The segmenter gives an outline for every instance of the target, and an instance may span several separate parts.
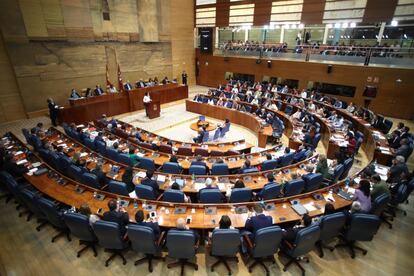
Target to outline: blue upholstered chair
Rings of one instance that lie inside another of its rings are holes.
[[[68,241],[71,241],[69,229],[68,228],[64,222],[63,217],[63,213],[54,202],[48,199],[42,197],[36,198],[37,203],[40,209],[46,217],[47,221],[59,232],[54,236],[51,238],[52,244],[57,238],[63,236],[61,235],[66,235]]]
[[[182,172],[182,168],[178,163],[172,162],[165,162],[162,166],[161,171],[165,173],[174,174],[181,174]]]
[[[321,134],[319,133],[317,133],[314,137],[313,141],[312,142],[312,148],[315,149],[316,149],[318,145],[321,138]]]
[[[153,171],[155,171],[156,167],[155,166],[154,160],[149,158],[143,157],[140,160],[139,164],[138,166],[143,169]]]
[[[337,212],[332,214],[322,216],[319,221],[320,231],[320,236],[319,240],[316,244],[319,250],[319,256],[322,258],[324,255],[323,249],[324,247],[329,249],[333,251],[335,247],[331,247],[324,244],[326,242],[328,242],[340,235],[345,226],[346,220],[346,215],[342,212]]]
[[[42,227],[48,223],[47,219],[44,213],[40,209],[36,199],[39,195],[36,190],[34,190],[29,187],[26,187],[21,190],[21,198],[27,208],[28,208],[29,212],[26,221],[29,221],[33,215],[37,218],[38,225],[36,228],[37,231],[40,231]]]
[[[289,259],[288,263],[284,266],[283,271],[287,271],[287,268],[294,262],[301,270],[304,275],[305,269],[301,265],[298,258],[306,254],[311,251],[314,247],[316,242],[320,239],[320,227],[317,225],[312,225],[297,231],[296,238],[293,244],[291,244],[285,241],[286,245],[283,247],[283,251]],[[309,262],[308,258],[304,257],[303,259]]]
[[[390,194],[384,193],[377,197],[373,200],[372,205],[370,212],[372,214],[376,215],[384,222],[388,225],[391,230],[392,227],[392,223],[387,220],[385,212],[391,200]]]
[[[282,156],[278,159],[279,161],[278,167],[284,167],[290,165],[292,163],[295,153],[293,152],[291,152]]]
[[[205,131],[202,138],[202,143],[204,143],[208,142],[209,136],[209,132],[207,131]]]
[[[322,184],[323,178],[322,174],[318,173],[310,173],[305,175],[301,178],[305,181],[304,191],[306,192],[310,192],[319,189]]]
[[[211,174],[214,175],[225,175],[229,174],[229,169],[227,164],[223,163],[219,163],[217,164],[213,164],[212,167]]]
[[[136,195],[139,199],[156,200],[157,197],[152,187],[147,185],[136,185],[135,187],[135,191]]]
[[[339,180],[345,179],[347,177],[350,170],[353,164],[354,159],[353,158],[349,158],[344,161],[343,166],[344,166],[343,171],[339,178]]]
[[[207,174],[207,170],[205,166],[195,165],[191,165],[189,169],[189,174],[191,175],[195,174],[193,175],[205,175]]]
[[[99,245],[112,253],[110,257],[105,261],[105,266],[108,266],[110,262],[114,257],[119,256],[123,261],[124,266],[127,262],[122,253],[122,251],[128,247],[128,243],[123,238],[121,233],[120,226],[116,222],[112,222],[101,220],[94,223],[93,228],[95,234],[98,240]]]
[[[275,262],[274,255],[278,250],[283,234],[283,230],[278,226],[272,226],[260,229],[255,233],[254,245],[250,239],[248,235],[244,235],[248,248],[249,254],[253,257],[254,261],[248,268],[250,273],[252,270],[256,265],[261,265],[265,270],[267,276],[270,273],[264,262],[265,259],[270,259],[274,264]]]
[[[97,242],[97,239],[90,225],[88,216],[78,213],[67,212],[63,215],[64,221],[67,226],[72,234],[80,240],[80,244],[86,244],[83,248],[76,253],[78,258],[82,255],[80,254],[89,248],[93,250],[95,258],[97,256],[97,252],[95,246]]]
[[[184,203],[185,201],[185,197],[183,192],[179,190],[168,189],[163,193],[162,200],[167,202]]]
[[[211,255],[217,258],[217,260],[211,267],[211,271],[214,271],[214,268],[221,263],[225,265],[227,269],[229,274],[231,274],[231,270],[227,262],[229,260],[234,260],[238,262],[238,257],[236,256],[239,250],[240,244],[240,235],[239,230],[235,229],[216,229],[212,232],[211,241]]]
[[[132,162],[131,159],[128,154],[122,153],[120,154],[118,154],[117,158],[114,160],[117,162],[128,166],[132,166]]]
[[[349,226],[343,236],[344,243],[339,243],[334,247],[348,247],[350,250],[352,258],[355,258],[355,249],[362,251],[365,256],[367,254],[367,250],[364,249],[355,245],[356,241],[371,241],[378,230],[380,225],[380,220],[378,216],[372,214],[355,213],[351,217]]]
[[[81,176],[81,182],[86,185],[89,185],[87,186],[97,189],[101,189],[100,184],[98,180],[98,178],[95,174],[91,173],[83,173]]]
[[[263,200],[267,200],[274,199],[280,197],[282,185],[279,184],[275,182],[273,182],[265,185],[263,188],[259,193],[259,197]]]
[[[106,146],[105,142],[101,141],[98,141],[95,143],[95,147],[98,152],[102,154],[105,154],[106,152]]]
[[[181,266],[181,275],[183,275],[185,265],[193,266],[195,270],[198,270],[198,264],[189,262],[188,260],[195,257],[197,245],[196,242],[196,237],[193,231],[189,230],[178,230],[172,229],[168,231],[166,242],[166,245],[168,249],[168,256],[175,259],[178,259],[178,262],[168,264],[167,267],[170,268],[177,266]]]
[[[85,138],[83,142],[86,147],[94,151],[96,151],[96,146],[94,142],[94,141],[87,137],[88,138]]]
[[[165,258],[161,256],[161,245],[163,238],[164,231],[158,240],[155,239],[155,236],[152,228],[145,226],[138,225],[134,224],[129,224],[127,227],[127,231],[128,237],[131,242],[132,249],[136,252],[140,253],[145,254],[145,257],[134,262],[135,266],[143,262],[148,261],[148,268],[149,272],[153,272],[152,260],[156,259],[160,260],[165,261]]]
[[[263,171],[272,170],[277,168],[278,162],[277,160],[265,160],[262,164],[261,170]]]
[[[82,169],[79,167],[73,164],[72,164],[68,167],[67,171],[67,175],[70,179],[81,182],[82,180],[81,175],[82,177]]]
[[[303,191],[305,183],[304,180],[300,179],[295,179],[286,183],[286,184],[284,188],[284,196],[292,196],[300,194]]]
[[[199,202],[202,203],[222,203],[224,199],[224,197],[222,193],[221,193],[219,189],[204,189],[199,191]]]
[[[111,194],[112,193],[125,196],[129,196],[129,195],[126,184],[123,182],[112,180],[108,182],[108,190]]]
[[[229,201],[231,203],[248,202],[252,200],[252,190],[249,188],[234,188],[231,193]]]

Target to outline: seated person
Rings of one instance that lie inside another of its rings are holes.
[[[117,93],[118,92],[116,88],[113,84],[110,84],[109,89],[108,87],[108,91],[110,94]]]
[[[346,136],[346,140],[348,141],[347,152],[348,155],[353,156],[356,152],[357,142],[354,136],[351,132],[348,132]]]
[[[133,182],[133,171],[132,167],[128,166],[129,167],[125,168],[124,174],[122,176],[122,182],[126,184],[126,186],[128,193],[130,193],[135,190],[135,185]]]
[[[156,196],[157,197],[160,193],[159,186],[157,182],[157,181],[152,179],[153,175],[153,171],[148,170],[146,173],[146,177],[141,180],[141,184],[144,185],[146,185],[152,187]]]
[[[195,160],[191,162],[191,166],[195,165],[200,166],[202,166],[206,168],[206,171],[208,174],[209,170],[209,169],[207,165],[203,160],[203,157],[201,155],[197,155]]]
[[[267,216],[263,214],[263,208],[259,205],[255,205],[254,207],[254,211],[255,215],[250,217],[246,220],[245,227],[245,228],[248,232],[244,233],[244,235],[248,234],[250,239],[254,242],[254,236],[256,232],[260,229],[274,225],[273,224],[273,219],[271,216]]]
[[[304,145],[300,145],[298,149],[295,153],[293,159],[293,163],[294,163],[304,160],[306,157],[307,149]]]
[[[120,227],[122,237],[123,236],[124,236],[126,232],[126,226],[129,222],[129,218],[128,214],[124,208],[119,206],[116,200],[112,199],[108,202],[108,205],[109,211],[105,212],[103,215],[102,219],[106,221],[109,221],[117,223]]]
[[[244,165],[239,169],[239,173],[242,174],[247,172],[245,171],[247,171],[254,168],[255,167],[251,166],[251,164],[250,160],[245,160]]]
[[[155,220],[156,219],[148,218],[146,222],[144,219],[144,214],[143,210],[138,210],[135,215],[136,224],[139,225],[148,227],[152,229],[153,231],[155,240],[158,240],[161,232],[160,228],[157,221]]]
[[[195,231],[190,229],[186,224],[186,222],[184,218],[178,218],[176,222],[176,228],[173,229],[177,230],[181,230],[183,231],[188,230],[193,232],[195,236],[195,244],[198,244],[199,242],[199,234]]]
[[[204,134],[204,130],[201,126],[198,130],[198,134],[197,136],[193,138],[194,143],[202,143],[202,141]]]
[[[94,92],[95,96],[99,96],[104,94],[104,92],[102,88],[101,89],[100,85],[96,85]]]
[[[85,203],[82,203],[79,209],[79,213],[84,215],[88,217],[89,223],[89,224],[92,228],[92,225],[97,221],[101,219],[96,215],[92,213],[88,204],[89,203],[83,202]]]
[[[359,187],[355,190],[354,199],[354,201],[358,201],[361,205],[361,211],[367,213],[371,210],[371,204],[370,187],[370,183],[368,180],[362,179],[359,183]]]
[[[404,173],[408,175],[408,169],[406,164],[405,163],[405,159],[403,156],[397,155],[392,161],[392,165],[389,170],[387,176],[388,176],[387,183],[398,183],[401,179],[401,174]]]
[[[136,153],[135,155],[135,151],[134,147],[130,147],[129,150],[129,157],[131,161],[132,166],[135,167],[139,164],[140,160],[139,156]]]
[[[174,190],[181,190],[180,187],[181,186],[177,183],[175,182],[171,185],[171,189]],[[188,196],[184,194],[184,202],[187,203],[191,202]]]
[[[140,80],[136,82],[136,88],[142,88],[146,87],[146,85],[144,81],[142,80],[144,79],[140,79]]]
[[[97,176],[98,182],[101,188],[105,186],[108,182],[107,178],[105,174],[102,170],[102,163],[98,162],[96,165],[95,169],[90,172],[94,174]]]
[[[316,167],[316,173],[321,173],[324,179],[329,179],[331,176],[329,172],[329,168],[326,156],[322,154],[319,156],[319,160]]]
[[[163,83],[164,85],[169,83],[168,77],[166,75],[165,77],[162,81],[162,85]]]
[[[71,92],[69,99],[77,99],[81,98],[81,97],[78,92],[74,89],[72,89]]]
[[[267,114],[265,109],[264,108],[260,108],[262,109],[258,109],[256,112],[256,115],[263,119],[266,118]]]
[[[10,173],[13,177],[18,178],[24,176],[22,175],[28,172],[28,168],[22,164],[20,165],[19,166],[16,162],[15,156],[12,154],[10,153],[5,155],[3,163],[3,168],[6,172]]]
[[[406,138],[402,138],[400,142],[400,147],[398,147],[395,151],[395,155],[398,156],[403,156],[405,159],[406,160],[408,159],[412,152],[412,150],[409,144],[409,140]]]
[[[316,217],[315,216],[312,220],[313,223],[315,223],[319,224],[321,220],[322,217],[325,216],[335,213],[335,208],[333,204],[329,202],[325,204],[324,211],[323,215]]]
[[[400,147],[400,142],[401,140],[400,135],[400,131],[396,130],[394,130],[391,134],[389,138],[387,139],[388,143],[388,145],[392,148],[396,149]]]
[[[268,183],[266,183],[263,187],[263,189],[256,195],[260,198],[263,198],[263,192],[265,187],[269,185],[277,184],[277,182],[275,182],[275,178],[273,174],[274,173],[268,173],[267,176]],[[282,189],[281,190],[282,192]]]
[[[390,191],[387,184],[386,184],[384,180],[383,182],[381,178],[378,174],[374,174],[376,175],[371,176],[370,180],[373,185],[373,188],[371,192],[371,200],[373,201],[379,196],[385,193],[386,194],[390,195]]]
[[[178,164],[178,162],[179,164],[178,159],[176,155],[171,155],[170,160],[169,158],[169,162],[176,163]]]
[[[124,87],[125,91],[129,91],[132,90],[133,87],[132,86],[129,81],[128,79],[127,81],[124,85]]]
[[[294,243],[295,240],[298,232],[299,232],[299,230],[303,229],[311,225],[312,224],[312,220],[310,216],[308,214],[304,214],[302,218],[301,222],[299,225],[295,225],[294,227],[286,229],[286,231],[283,236],[283,240],[284,240],[290,243],[290,244]]]

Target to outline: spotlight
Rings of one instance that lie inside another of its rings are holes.
[[[299,24],[299,29],[303,29],[304,28],[304,24]]]
[[[331,24],[327,24],[328,29],[329,28],[332,28],[334,26]]]
[[[395,27],[398,26],[398,21],[394,20],[392,21],[391,22],[391,26]]]
[[[272,67],[272,63],[269,59],[267,62],[267,67],[270,68]]]
[[[341,24],[339,23],[335,23],[334,27],[335,25],[335,28],[340,28]]]
[[[346,22],[342,24],[342,28],[348,28],[349,24],[348,26],[348,22],[347,24]]]
[[[350,23],[350,27],[353,28],[357,27],[356,26],[356,24],[357,23],[354,22]]]

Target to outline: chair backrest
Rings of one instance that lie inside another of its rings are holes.
[[[343,171],[339,178],[341,180],[347,177],[350,170],[353,164],[354,159],[353,158],[349,158],[345,160],[343,165],[344,167]]]
[[[255,234],[255,242],[252,254],[254,258],[258,258],[272,256],[276,253],[279,247],[283,234],[283,230],[278,226],[270,226],[263,228],[259,229]]]
[[[118,151],[112,148],[107,148],[105,155],[110,159],[116,161],[118,159],[119,153],[117,152]]]
[[[183,192],[179,190],[167,189],[164,193],[162,199],[167,202],[184,203],[185,201]]]
[[[378,230],[380,225],[380,220],[378,216],[371,214],[356,213],[352,214],[349,227],[345,234],[345,238],[350,241],[371,241]]]
[[[339,236],[345,225],[346,221],[346,215],[342,212],[338,212],[331,214],[322,216],[320,219],[320,224],[319,222],[320,230],[320,240],[325,241],[327,241],[335,237]]]
[[[278,165],[278,161],[276,160],[265,160],[262,164],[261,170],[264,171],[276,169],[277,165]]]
[[[106,146],[105,142],[102,141],[98,141],[94,144],[96,144],[96,150],[102,154],[105,154],[106,152]]]
[[[88,216],[78,213],[66,212],[63,216],[65,224],[67,225],[71,233],[76,237],[82,241],[86,241],[88,242],[97,240],[92,229],[90,226]]]
[[[152,228],[145,226],[134,224],[129,224],[127,227],[127,231],[128,237],[131,242],[132,248],[134,251],[145,254],[150,254],[155,255],[158,251],[158,247],[155,242],[155,236]]]
[[[287,196],[291,196],[300,194],[303,191],[305,183],[304,180],[300,179],[296,179],[289,181],[285,186],[284,191],[284,195]]]
[[[223,256],[227,257],[236,256],[239,250],[240,242],[240,235],[239,230],[235,229],[215,229],[212,234],[211,240],[212,240],[211,254],[214,256]]]
[[[54,226],[58,228],[63,229],[67,228],[65,222],[64,224],[63,218],[61,214],[58,210],[58,208],[54,202],[48,199],[41,197],[36,199],[37,202],[40,210],[43,212],[49,222]]]
[[[317,148],[319,142],[321,138],[321,134],[319,133],[317,133],[317,135],[316,133],[312,142],[312,146],[314,149]]]
[[[155,171],[156,167],[155,166],[154,160],[153,160],[149,158],[143,157],[140,159],[139,166],[141,168],[147,170]]]
[[[291,115],[293,111],[293,107],[290,105],[286,105],[284,111],[286,114]]]
[[[204,189],[199,191],[199,199],[200,203],[222,203],[224,198],[223,194],[221,193],[219,189]]]
[[[142,185],[142,184],[140,185],[136,185],[135,188],[135,192],[137,197],[141,199],[154,200],[156,199],[156,196],[154,191],[152,187],[147,185]]]
[[[339,179],[339,178],[342,174],[344,170],[344,165],[342,164],[338,164],[335,168],[332,176],[332,180],[333,182],[337,182]]]
[[[81,182],[86,185],[88,185],[88,186],[96,189],[100,189],[100,184],[98,180],[98,178],[95,174],[91,173],[83,173],[81,177]]]
[[[290,165],[292,163],[294,156],[294,152],[289,152],[291,153],[288,153],[280,157],[280,162],[279,167],[282,167]]]
[[[211,174],[214,175],[225,175],[229,174],[229,169],[227,164],[223,163],[218,163],[220,164],[213,164],[212,167]]]
[[[267,183],[263,188],[261,194],[262,199],[264,200],[268,200],[278,198],[281,194],[281,187],[283,186],[277,183]]]
[[[211,156],[224,156],[225,154],[226,153],[220,150],[211,150],[210,155]]]
[[[193,155],[192,148],[190,147],[186,147],[182,146],[177,149],[177,155],[191,156]]]
[[[219,139],[221,134],[221,132],[220,128],[217,128],[214,133],[213,140],[214,141]]]
[[[173,258],[180,259],[187,259],[195,257],[195,244],[196,240],[194,232],[190,230],[180,230],[172,229],[168,231],[167,236],[166,245],[168,249],[168,255]]]
[[[197,165],[191,165],[189,169],[189,174],[191,175],[195,174],[193,175],[206,175],[207,173],[206,167],[205,166]]]
[[[249,188],[233,188],[231,194],[229,201],[230,203],[247,202],[251,201],[252,199],[252,190]]]
[[[152,144],[147,142],[143,142],[139,143],[140,146],[147,149],[152,150],[153,148]]]
[[[391,199],[389,194],[385,193],[384,193],[376,197],[372,203],[372,206],[370,212],[372,214],[376,214],[374,215],[380,216],[384,210],[387,206]]]
[[[320,236],[320,227],[317,225],[312,225],[298,231],[294,244],[296,245],[294,247],[289,254],[290,255],[295,258],[304,255],[310,251],[314,248],[316,242],[319,240]]]
[[[115,160],[116,162],[124,164],[128,166],[132,166],[132,162],[131,159],[128,154],[122,153],[123,154],[118,154],[117,158]]]
[[[322,184],[323,178],[322,174],[318,173],[310,173],[305,175],[301,178],[305,181],[305,188],[304,186],[305,192],[310,192],[320,188],[321,184]]]
[[[114,193],[120,195],[129,196],[129,195],[126,184],[122,182],[113,180],[111,180],[108,184],[108,190],[110,193]]]
[[[40,218],[45,218],[45,216],[43,212],[40,209],[35,198],[37,196],[36,191],[32,190],[31,189],[27,187],[28,188],[23,188],[21,191],[21,198],[30,211],[39,219]]]
[[[165,153],[172,154],[172,146],[167,144],[161,144],[159,147],[159,151]]]
[[[64,156],[60,156],[58,162],[58,167],[59,171],[60,171],[64,174],[66,174],[68,169],[72,163],[69,157],[65,155]]]
[[[162,166],[161,171],[165,173],[178,174],[180,174],[182,170],[181,166],[177,163],[173,162],[165,162]]]
[[[202,142],[204,143],[208,141],[209,137],[209,132],[207,131],[205,131],[202,138]]]
[[[81,180],[82,173],[82,169],[77,166],[73,164],[68,167],[67,172],[68,177],[72,179],[77,181],[81,181],[82,179]]]
[[[94,142],[94,140],[93,142],[90,138],[86,137],[83,142],[85,146],[94,151],[96,150],[96,146]]]
[[[124,248],[125,246],[124,242],[122,240],[121,232],[120,227],[116,222],[112,222],[101,220],[99,220],[93,224],[93,229],[95,234],[98,239],[99,245],[106,249],[117,249],[119,250]]]
[[[195,147],[194,154],[196,155],[200,155],[205,157],[209,155],[209,153],[207,149],[197,147],[196,149]]]
[[[382,130],[384,134],[387,134],[389,132],[393,125],[393,122],[391,120],[387,119],[384,120],[384,121]]]

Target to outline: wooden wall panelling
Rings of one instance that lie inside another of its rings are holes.
[[[363,105],[364,101],[363,92],[369,76],[379,78],[377,97],[372,100],[370,107],[375,111],[383,114],[389,116],[408,119],[414,117],[414,93],[411,92],[414,85],[414,70],[410,69],[405,69],[344,65],[334,64],[331,75],[327,73],[328,64],[307,62],[272,60],[272,68],[267,68],[267,61],[256,65],[256,59],[250,58],[227,58],[226,62],[222,56],[202,55],[197,52],[197,57],[200,63],[199,70],[199,80],[198,84],[207,86],[214,87],[221,83],[225,83],[225,72],[235,72],[255,75],[256,81],[261,81],[263,76],[280,77],[287,79],[295,79],[299,80],[299,89],[307,88],[308,81],[318,81],[328,83],[353,86],[356,86],[356,92],[354,97],[336,97],[348,102],[352,101],[359,105]],[[401,79],[401,82],[397,82],[396,79]]]
[[[27,38],[26,31],[24,24],[23,17],[20,10],[19,2],[14,0],[2,0],[0,3],[0,23],[4,41],[19,41],[24,42],[28,40]]]
[[[255,1],[254,14],[254,20],[253,25],[256,26],[260,26],[269,25],[270,21],[272,5],[272,0],[257,0]]]
[[[219,27],[227,27],[229,24],[230,3],[230,0],[217,0],[216,9],[216,26]]]
[[[304,24],[322,24],[323,14],[326,0],[304,0],[302,14],[301,22]]]
[[[75,0],[77,1],[69,0],[61,0],[64,21],[65,25],[65,29],[68,39],[75,40],[94,40],[94,34],[91,14],[90,11],[89,0]]]
[[[398,3],[398,0],[367,0],[367,4],[365,10],[364,16],[363,18],[363,22],[369,23],[380,22],[389,22],[393,19],[394,12]]]

